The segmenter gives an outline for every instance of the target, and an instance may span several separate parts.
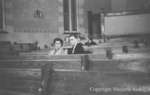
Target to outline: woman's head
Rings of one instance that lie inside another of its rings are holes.
[[[62,47],[63,45],[63,40],[59,38],[55,38],[53,42],[53,44],[56,50],[57,49],[58,49]]]

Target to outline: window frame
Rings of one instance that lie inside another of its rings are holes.
[[[65,8],[64,4],[65,6],[64,1],[66,0],[63,0],[63,17],[64,21],[63,19],[64,23],[64,34],[67,34],[78,33],[78,0],[68,0],[68,9],[69,7],[68,13],[66,13],[65,12],[64,8],[65,10],[64,6]],[[68,20],[69,20],[67,25],[70,25],[68,26],[65,25],[66,21],[65,22],[66,17],[64,17],[68,14],[69,18],[68,16]],[[75,12],[76,13],[73,12],[74,10]],[[73,5],[74,3],[74,7]],[[67,27],[69,28],[66,28]]]

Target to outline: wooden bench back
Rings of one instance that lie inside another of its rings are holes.
[[[98,88],[109,88],[112,90],[113,88],[128,87],[129,89],[133,89],[135,88],[145,86],[143,87],[148,87],[150,78],[149,75],[149,67],[150,69],[148,58],[146,62],[145,59],[141,60],[133,59],[136,61],[130,60],[112,60],[114,59],[108,60],[95,60],[101,57],[97,55],[72,55],[70,56],[62,56],[64,57],[59,56],[47,57],[43,57],[39,59],[36,57],[29,58],[29,56],[23,59],[23,57],[17,58],[8,59],[4,59],[0,60],[0,84],[2,84],[0,88],[3,92],[0,91],[0,94],[5,95],[20,95],[20,93],[24,95],[47,95],[51,94],[56,95],[91,95],[103,94],[107,93],[103,91],[98,92],[94,92],[96,91],[91,87]],[[118,91],[111,91],[110,90],[109,95],[126,95],[126,93],[122,93]],[[137,93],[134,91],[130,92],[127,93],[133,94]],[[147,94],[148,95],[150,94],[150,92],[146,92]],[[144,92],[139,92],[143,94],[146,93]],[[70,60],[74,60],[74,62],[72,61]],[[50,68],[52,68],[52,72],[51,70]],[[43,68],[45,69],[40,69]],[[13,94],[16,93],[18,94]],[[140,94],[135,94],[138,95]]]
[[[49,65],[45,65],[40,68],[31,66],[30,68],[30,66],[26,67],[19,67],[14,65],[13,67],[6,65],[2,67],[0,67],[0,94],[5,95],[47,95],[45,94],[46,92],[48,78],[51,76],[51,71],[52,71],[50,66]]]

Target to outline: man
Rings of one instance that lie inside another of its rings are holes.
[[[75,35],[70,35],[69,39],[70,41],[71,46],[73,47],[68,49],[68,54],[84,54],[85,53],[84,50],[82,43],[80,43],[78,37]]]

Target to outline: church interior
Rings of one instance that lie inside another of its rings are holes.
[[[150,38],[150,0],[0,0],[0,95],[150,95]]]

